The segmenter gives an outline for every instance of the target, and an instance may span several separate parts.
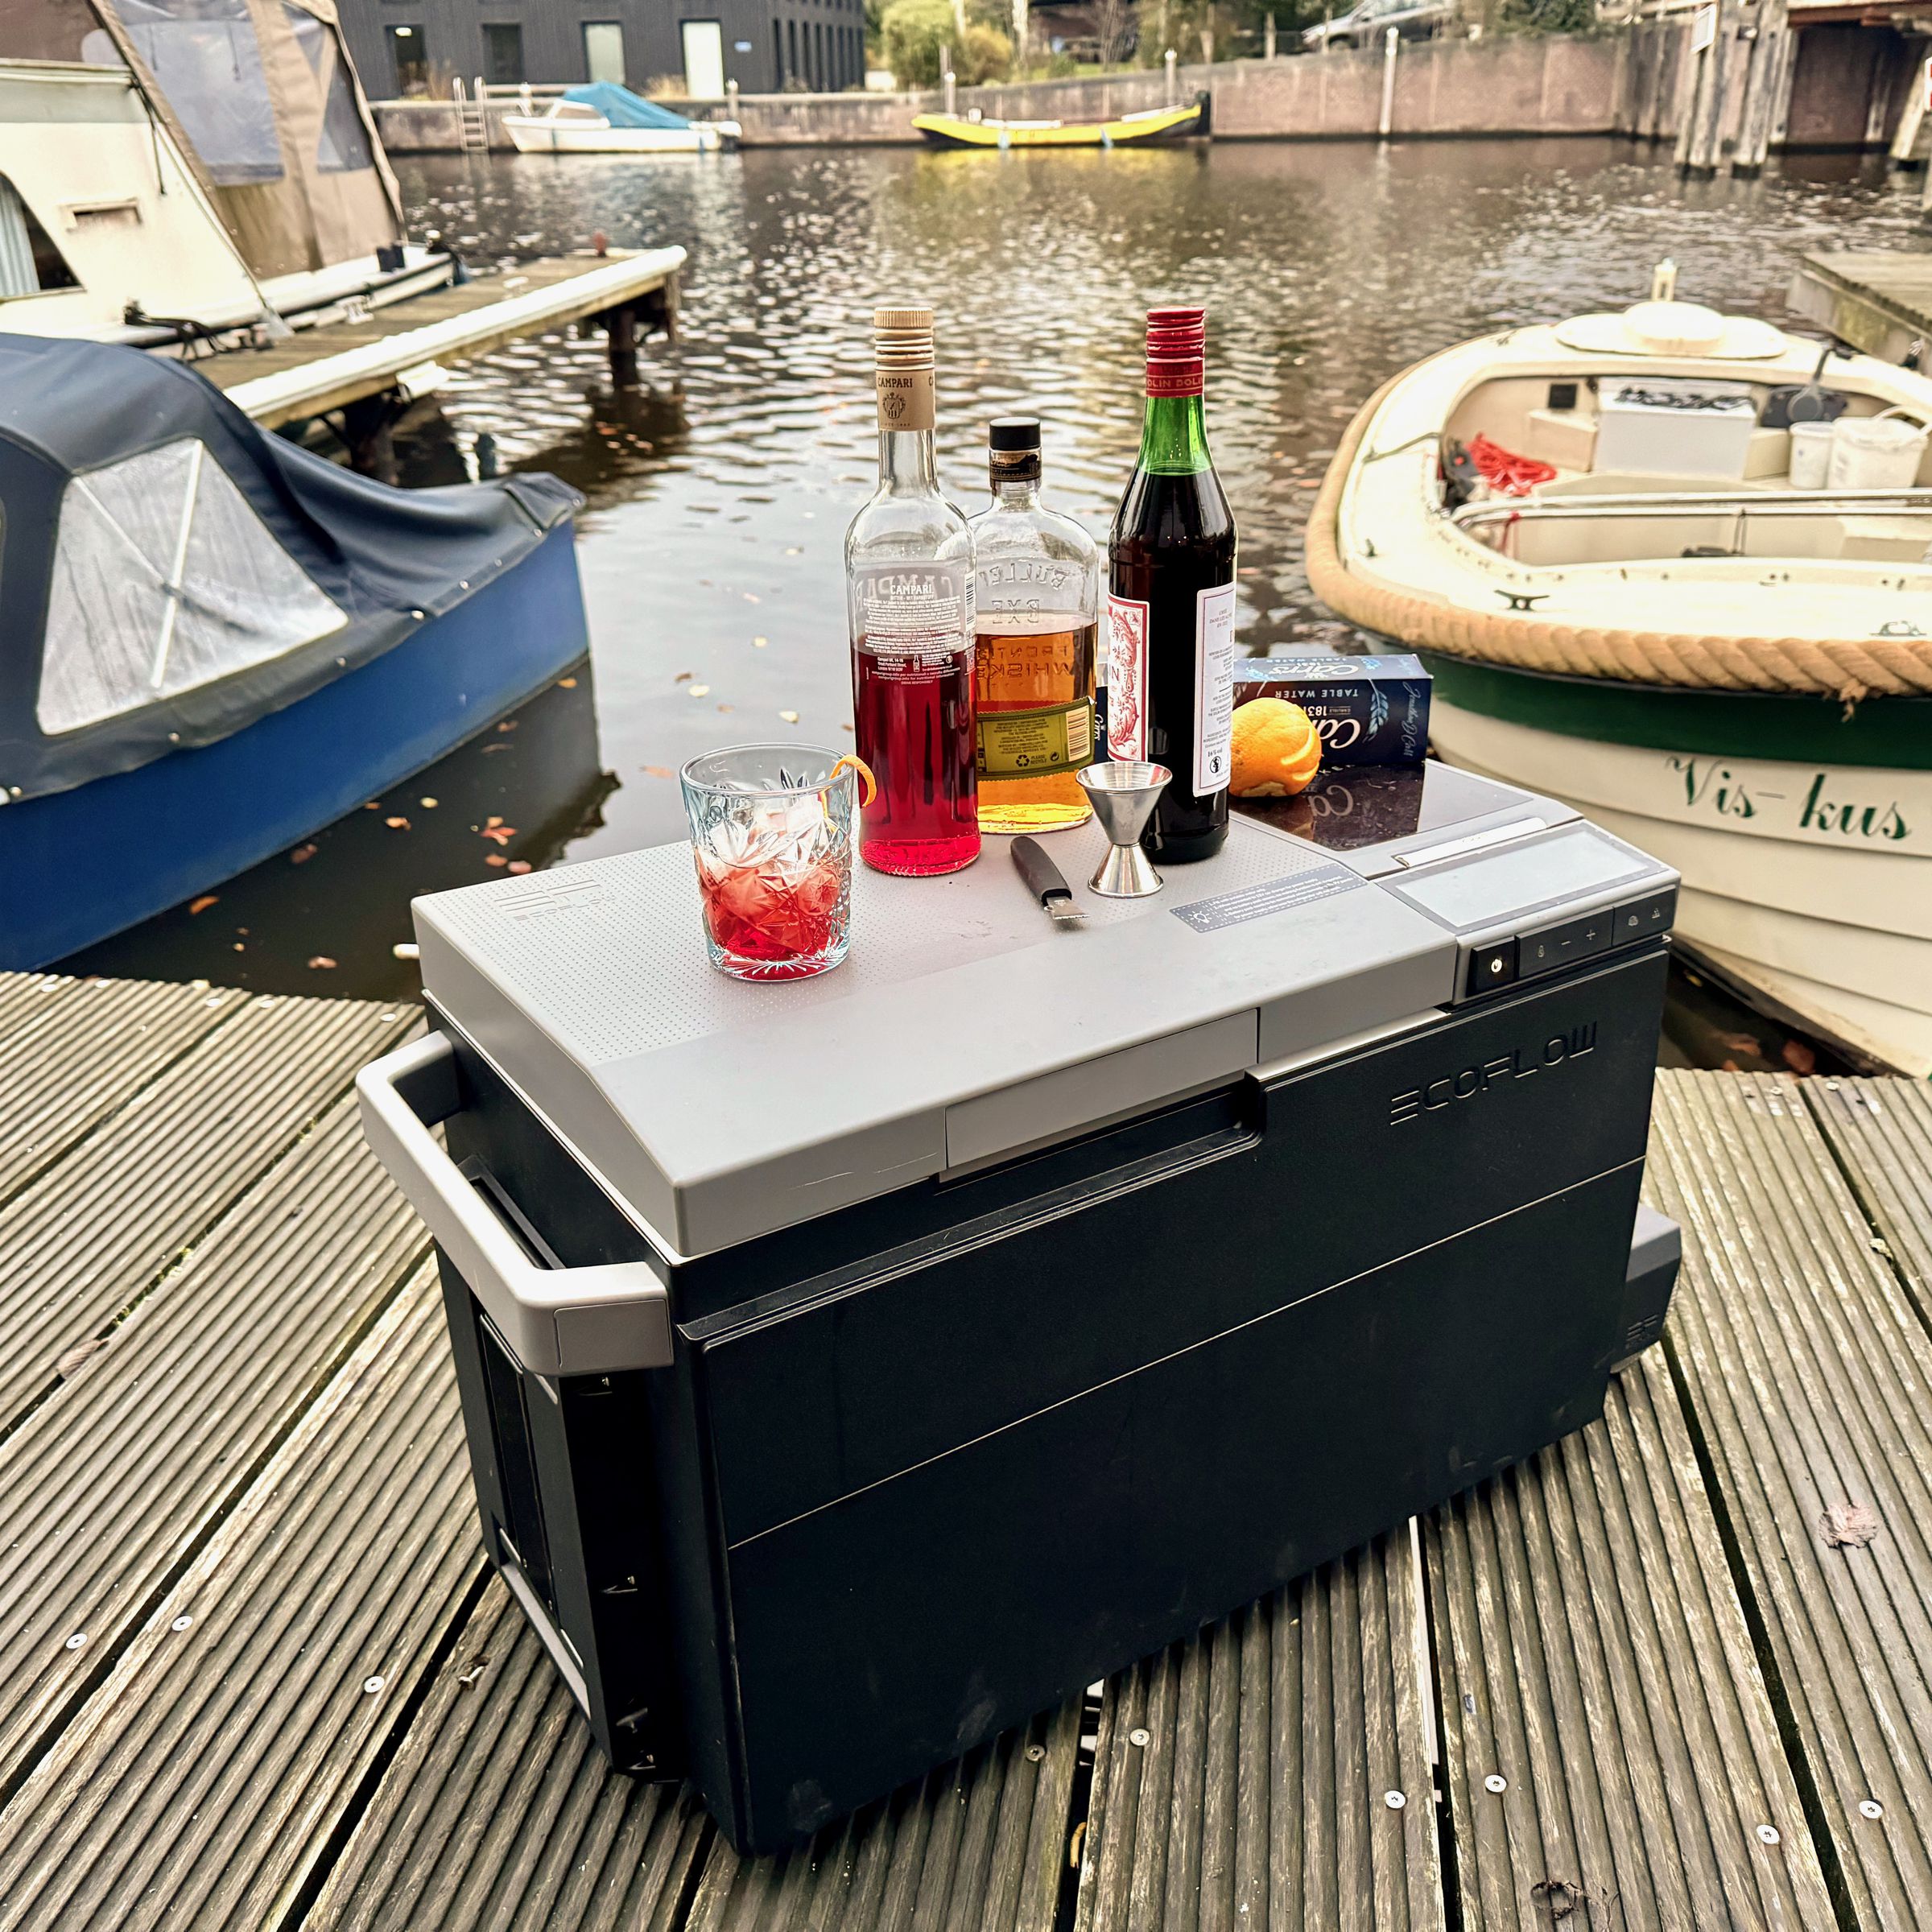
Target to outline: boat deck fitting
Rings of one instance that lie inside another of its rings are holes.
[[[1603,1418],[1540,1456],[945,1767],[786,1857],[740,1860],[686,1793],[609,1773],[540,1645],[482,1560],[434,1268],[421,1228],[362,1143],[351,1083],[357,1067],[420,1028],[416,1007],[40,976],[0,976],[0,1928],[650,1928],[652,1932],[1528,1932],[1551,1926],[1901,1932],[1932,1922],[1932,1089],[1905,1080],[1660,1073],[1648,1191],[1685,1228],[1686,1265],[1665,1340],[1618,1377]]]

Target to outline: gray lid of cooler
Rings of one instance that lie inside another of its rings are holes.
[[[1443,822],[1332,856],[1300,836],[1237,816],[1220,856],[1169,872],[1165,891],[1143,902],[1107,902],[1084,890],[1105,845],[1092,824],[1046,841],[1088,919],[1084,929],[1054,927],[994,839],[968,870],[932,880],[891,879],[857,869],[848,960],[818,979],[745,985],[708,966],[689,847],[671,844],[425,897],[414,906],[425,989],[614,1196],[673,1253],[706,1253],[935,1175],[971,1166],[1453,1003],[1465,982],[1472,944],[1533,910],[1537,919],[1646,888],[1672,875],[1547,799],[1457,774],[1458,785],[1480,786]]]

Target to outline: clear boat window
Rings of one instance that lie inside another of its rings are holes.
[[[6,175],[0,175],[0,301],[79,285],[61,254]]]
[[[326,76],[326,95],[316,159],[318,171],[324,173],[356,171],[374,166],[373,155],[356,105],[346,63],[331,29],[313,14],[285,2],[284,13],[298,44],[319,82]]]
[[[345,615],[284,550],[199,439],[185,439],[69,479],[62,497],[35,712],[40,730],[49,737],[80,728],[258,667],[344,627]]]
[[[261,53],[246,0],[119,0],[118,12],[136,49],[145,60],[213,181],[225,186],[280,179],[283,171],[279,138]]]

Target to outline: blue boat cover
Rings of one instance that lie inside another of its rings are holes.
[[[633,129],[687,130],[692,125],[689,120],[639,97],[617,83],[597,82],[566,88],[564,99],[590,106],[604,117],[613,128]]]
[[[0,576],[0,802],[55,792],[141,766],[179,747],[214,743],[385,653],[518,562],[583,502],[568,485],[547,474],[519,474],[478,485],[404,491],[360,476],[260,428],[189,365],[127,347],[0,334],[0,523],[6,555]]]

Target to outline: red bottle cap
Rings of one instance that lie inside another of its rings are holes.
[[[1147,312],[1146,394],[1150,398],[1201,395],[1204,386],[1205,308],[1199,306],[1156,308]]]

